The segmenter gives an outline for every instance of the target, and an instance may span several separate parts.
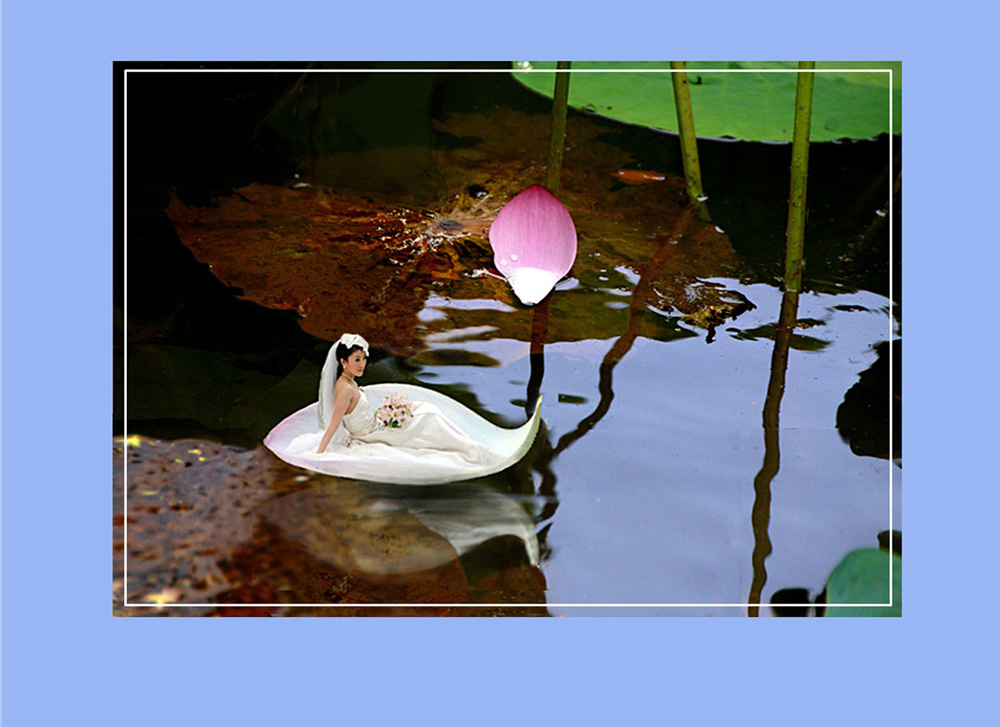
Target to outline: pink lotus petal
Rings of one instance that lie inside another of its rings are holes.
[[[490,227],[489,236],[497,268],[507,279],[519,299],[527,305],[533,305],[545,298],[559,280],[570,271],[577,252],[577,235],[570,213],[553,194],[540,185],[532,185],[514,197],[503,207]]]

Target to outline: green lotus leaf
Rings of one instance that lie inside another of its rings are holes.
[[[901,616],[901,578],[902,564],[901,557],[881,549],[860,549],[848,553],[832,572],[827,583],[827,603],[826,616],[834,617],[879,616]],[[876,604],[888,604],[890,595],[890,562],[892,567],[891,590],[891,606]],[[836,604],[873,604],[866,606]]]
[[[797,77],[797,62],[687,62],[687,68],[696,132],[702,138],[730,138],[752,141],[789,142],[792,138]],[[817,62],[810,141],[871,138],[887,132],[901,134],[901,62]],[[572,107],[626,122],[674,133],[678,131],[671,76],[668,62],[605,63],[599,62],[573,62],[568,102]],[[527,88],[551,98],[554,86],[554,62],[518,62],[513,77]],[[890,94],[892,102],[892,121],[890,125]]]

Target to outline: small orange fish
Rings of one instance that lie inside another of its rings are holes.
[[[665,180],[666,176],[662,173],[653,171],[621,169],[611,173],[611,174],[622,182],[629,185],[636,185]]]

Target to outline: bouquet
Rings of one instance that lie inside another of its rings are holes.
[[[405,428],[409,423],[412,417],[412,407],[410,401],[400,394],[396,394],[385,397],[382,404],[376,412],[376,420],[381,426],[389,428]]]

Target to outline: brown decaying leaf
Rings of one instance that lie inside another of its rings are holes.
[[[438,204],[418,210],[341,191],[250,185],[206,208],[190,207],[173,198],[167,210],[182,241],[224,282],[241,289],[246,298],[272,308],[298,310],[303,330],[323,340],[335,340],[345,331],[362,332],[373,345],[407,355],[423,347],[424,330],[417,317],[430,294],[457,300],[494,300],[520,311],[506,282],[481,272],[492,269],[492,253],[484,236],[495,213],[520,190],[543,179],[549,132],[548,118],[497,109],[485,113],[455,115],[437,125],[452,136],[480,138],[478,145],[434,151],[432,157],[444,191]],[[662,311],[693,316],[719,302],[714,287],[700,285],[700,278],[733,276],[741,266],[725,234],[710,223],[691,220],[682,178],[670,174],[655,185],[624,187],[609,175],[629,162],[628,154],[598,139],[602,130],[587,118],[573,117],[569,123],[559,197],[572,214],[579,234],[579,251],[571,276],[598,287],[595,281],[613,270],[623,270],[634,276],[655,278],[655,295],[641,303]],[[496,315],[496,311],[452,310],[448,324],[454,327],[494,326],[503,335],[528,341],[530,315]],[[554,315],[550,341],[619,335],[621,330],[582,330],[578,314],[565,326]],[[478,199],[463,193],[472,184],[486,192]]]
[[[372,507],[373,496],[363,483],[310,474],[280,462],[262,447],[250,450],[193,440],[166,442],[133,436],[129,438],[127,469],[123,439],[114,441],[113,580],[114,614],[127,616],[288,615],[546,615],[545,607],[518,607],[517,603],[544,603],[544,580],[538,567],[516,565],[488,574],[481,583],[471,585],[452,545],[401,508],[384,511]],[[452,604],[456,606],[372,608],[371,603]],[[148,604],[155,607],[124,607],[125,585],[130,604]],[[343,607],[299,607],[292,604],[339,604]],[[503,608],[460,604],[511,603]],[[211,604],[205,607],[181,607],[178,603]],[[124,511],[126,477],[129,509]],[[126,539],[129,571],[125,575]]]

